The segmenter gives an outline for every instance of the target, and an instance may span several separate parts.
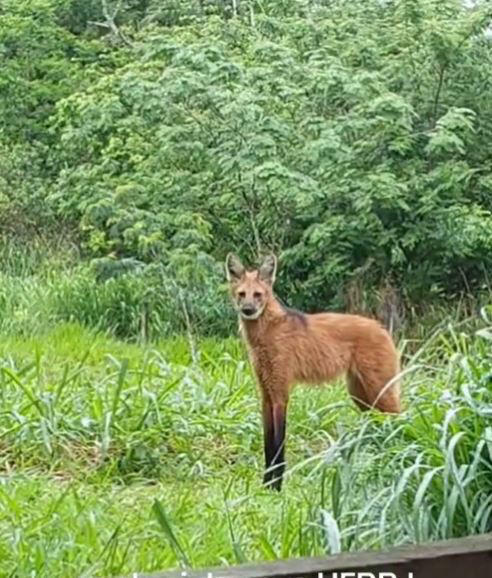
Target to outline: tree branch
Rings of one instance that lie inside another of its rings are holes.
[[[439,72],[438,84],[434,99],[433,112],[433,127],[435,127],[437,122],[437,117],[440,95],[441,95],[444,79],[445,71],[448,65],[441,65]]]
[[[110,11],[108,5],[107,0],[101,0],[103,15],[105,19],[105,22],[89,21],[88,24],[103,28],[111,32],[114,37],[121,40],[125,44],[130,47],[134,46],[126,36],[119,28],[116,24],[115,20],[120,10],[121,6],[121,0],[118,1],[112,13]]]

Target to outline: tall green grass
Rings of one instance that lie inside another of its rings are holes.
[[[207,283],[178,285],[175,278],[160,274],[157,267],[135,270],[103,280],[94,266],[82,259],[76,246],[63,239],[56,242],[35,237],[29,245],[0,239],[0,333],[18,335],[39,334],[64,322],[73,322],[125,339],[136,341],[151,341],[161,337],[187,333],[190,339],[200,336],[227,335],[235,324],[235,318],[219,280],[212,275]]]
[[[491,330],[483,321],[477,334],[476,320],[460,326],[441,327],[424,343],[409,348],[405,345],[404,413],[399,417],[358,413],[341,383],[327,388],[296,389],[289,416],[287,480],[281,496],[264,489],[261,484],[262,457],[260,416],[254,382],[241,346],[236,340],[200,340],[198,360],[193,360],[187,339],[170,339],[145,346],[120,342],[74,324],[62,325],[40,337],[0,339],[0,576],[106,576],[184,566],[203,566],[373,548],[492,531],[492,381]]]

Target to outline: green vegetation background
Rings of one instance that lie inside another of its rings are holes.
[[[3,262],[12,252],[12,246],[31,249],[23,278],[0,278],[1,323],[24,329],[37,319],[43,325],[69,319],[111,330],[121,337],[158,337],[190,328],[207,335],[228,334],[234,320],[220,287],[224,255],[233,248],[252,263],[265,251],[275,251],[281,258],[278,292],[289,304],[312,311],[329,307],[376,312],[390,300],[401,311],[416,312],[436,302],[489,292],[492,257],[492,52],[490,3],[478,2],[472,11],[456,0],[355,1],[153,0],[3,0],[0,6],[0,225]],[[64,256],[41,268],[32,251]]]
[[[477,2],[472,10],[452,0],[1,0],[0,9],[0,576],[106,576],[176,567],[195,567],[374,548],[492,531],[492,377],[490,287],[492,256],[492,12],[489,2]],[[262,488],[261,424],[253,377],[235,336],[236,323],[223,282],[222,260],[231,248],[252,262],[268,250],[280,254],[278,293],[289,304],[311,311],[329,308],[369,312],[394,325],[404,364],[404,413],[397,417],[358,413],[341,385],[294,392],[289,419],[287,484],[280,496]]]

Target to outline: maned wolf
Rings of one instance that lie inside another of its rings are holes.
[[[274,255],[267,256],[257,270],[247,270],[235,255],[229,254],[226,260],[226,271],[234,303],[240,317],[240,326],[259,385],[262,399],[265,464],[264,483],[280,491],[285,464],[284,458],[287,408],[290,389],[295,383],[316,384],[330,381],[342,374],[347,373],[348,390],[354,401],[362,410],[376,408],[383,412],[400,413],[399,364],[396,349],[388,332],[375,320],[356,315],[329,313],[307,314],[283,307],[273,294],[277,262]]]

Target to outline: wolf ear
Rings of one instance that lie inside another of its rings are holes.
[[[277,260],[274,254],[265,257],[261,265],[258,270],[258,277],[262,280],[273,286],[275,280],[277,265]]]
[[[230,252],[226,258],[226,272],[227,280],[230,282],[239,280],[245,273],[245,268],[238,257]]]

